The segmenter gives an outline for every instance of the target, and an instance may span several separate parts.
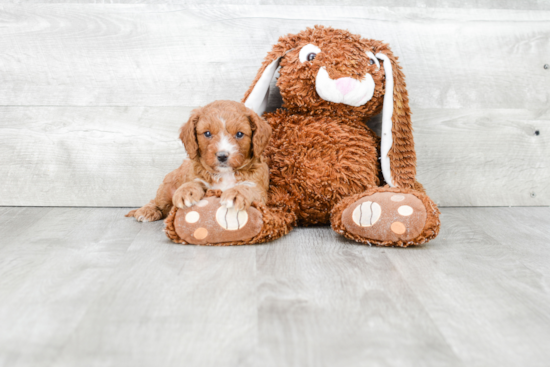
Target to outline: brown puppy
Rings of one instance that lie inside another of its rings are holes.
[[[153,221],[165,218],[173,206],[183,209],[197,204],[204,196],[208,189],[224,191],[221,197],[221,204],[229,208],[234,207],[240,210],[245,210],[255,201],[266,203],[269,180],[269,171],[262,155],[271,135],[271,127],[253,111],[240,103],[232,101],[216,101],[206,106],[193,110],[187,123],[182,126],[180,136],[189,156],[179,168],[167,175],[160,186],[154,199],[140,209],[130,211],[126,216],[133,217],[142,222]]]

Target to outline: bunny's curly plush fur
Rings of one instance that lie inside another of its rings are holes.
[[[264,225],[259,233],[251,239],[216,245],[259,243],[275,239],[287,233],[294,225],[331,224],[334,231],[358,242],[388,246],[406,246],[424,243],[437,236],[439,229],[439,210],[416,180],[416,161],[408,96],[403,72],[389,46],[383,42],[364,38],[346,31],[319,26],[281,37],[266,57],[254,81],[244,97],[243,103],[260,115],[265,107],[269,82],[279,65],[280,75],[277,82],[284,103],[282,108],[263,116],[272,127],[272,137],[264,153],[270,170],[270,182],[267,204],[256,203],[264,218]],[[381,139],[366,126],[366,120],[382,112],[384,116]],[[166,221],[168,236],[177,242],[183,242],[173,230],[174,210]]]

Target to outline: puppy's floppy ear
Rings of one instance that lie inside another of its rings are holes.
[[[181,127],[180,132],[180,139],[184,145],[187,153],[190,159],[196,159],[198,156],[199,147],[196,135],[196,127],[202,113],[202,108],[197,108],[192,111],[188,121]]]
[[[386,79],[383,106],[381,148],[381,167],[385,181],[392,187],[400,187],[413,188],[416,180],[416,155],[414,147],[413,133],[408,95],[406,88],[405,78],[397,59],[388,47],[377,52],[376,57],[383,62]]]
[[[289,36],[280,37],[277,44],[275,44],[264,60],[252,84],[247,91],[242,101],[246,106],[261,116],[267,107],[269,92],[269,87],[279,65],[280,59],[288,52],[296,47],[296,39],[294,35],[287,35]]]
[[[252,136],[253,154],[256,157],[260,157],[262,153],[267,145],[271,136],[272,131],[271,127],[267,122],[251,109],[247,108],[248,118],[250,122],[252,128],[253,134]]]

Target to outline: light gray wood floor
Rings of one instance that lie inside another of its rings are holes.
[[[361,246],[340,237],[327,228],[300,228],[278,241],[266,245],[225,248],[172,245],[162,233],[163,222],[141,224],[123,217],[126,208],[38,208],[0,207],[0,366],[13,366],[362,366],[547,366],[550,360],[550,208],[443,208],[441,236],[426,246],[406,249]]]

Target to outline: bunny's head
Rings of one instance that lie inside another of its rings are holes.
[[[403,73],[388,45],[380,41],[365,39],[346,31],[316,25],[297,34],[281,37],[266,57],[253,83],[246,93],[243,101],[245,105],[261,115],[265,110],[269,93],[269,85],[279,66],[281,66],[277,83],[284,102],[283,107],[293,113],[315,115],[335,116],[351,122],[360,123],[382,111],[381,165],[385,181],[392,186],[412,187],[415,181],[416,163],[408,97]]]

